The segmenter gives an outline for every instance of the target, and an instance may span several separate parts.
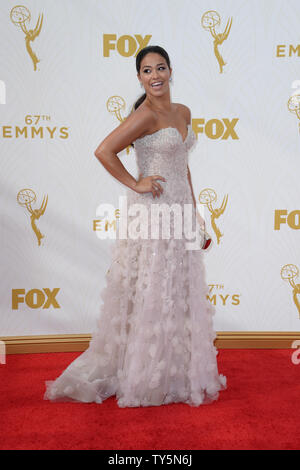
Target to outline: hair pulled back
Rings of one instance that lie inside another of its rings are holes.
[[[160,46],[156,45],[150,45],[140,50],[136,57],[136,70],[139,74],[140,72],[141,63],[144,57],[149,53],[157,53],[161,55],[166,61],[169,68],[170,68],[170,61],[169,56],[165,49]],[[140,96],[133,106],[135,110],[138,108],[145,99],[147,95],[144,92],[144,94]]]
[[[144,57],[149,53],[157,53],[161,55],[166,61],[169,68],[170,70],[170,61],[169,56],[165,49],[160,46],[156,45],[150,45],[141,49],[138,53],[136,57],[136,70],[139,74],[140,73],[141,63]],[[134,104],[131,113],[139,107],[145,99],[147,95],[146,93],[143,93],[137,100]],[[129,144],[134,148],[134,144]]]

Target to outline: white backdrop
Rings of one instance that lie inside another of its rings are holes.
[[[184,0],[44,0],[28,1],[19,8],[11,0],[0,0],[0,85],[1,219],[1,293],[0,336],[89,333],[94,330],[100,310],[100,292],[105,285],[105,274],[110,264],[110,240],[100,240],[95,230],[97,223],[96,208],[101,203],[111,203],[117,208],[119,198],[127,189],[107,172],[93,155],[96,147],[130,110],[133,103],[142,93],[135,71],[135,57],[139,49],[139,38],[143,38],[142,46],[159,44],[168,51],[173,69],[172,101],[186,104],[192,111],[193,127],[200,141],[190,156],[190,166],[196,198],[207,188],[214,197],[209,208],[201,204],[215,245],[205,256],[207,279],[211,287],[211,300],[216,306],[215,329],[219,331],[298,331],[300,310],[296,300],[300,254],[299,234],[300,222],[300,151],[299,117],[297,96],[290,102],[292,94],[298,95],[300,5],[298,0]],[[214,49],[213,30],[203,27],[202,17],[216,20],[215,32],[218,36],[225,32],[227,22],[232,19],[231,30],[218,49],[225,62],[222,73]],[[130,173],[137,177],[135,154],[132,148],[129,153],[125,150],[118,155]],[[107,99],[116,95],[126,104],[119,117],[107,110]],[[222,235],[219,241],[211,219],[221,207],[224,196],[228,198],[227,205],[215,222]],[[234,131],[226,135],[229,121]],[[47,198],[44,212],[42,198]]]

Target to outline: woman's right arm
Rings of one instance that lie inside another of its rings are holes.
[[[117,154],[129,146],[133,141],[149,131],[155,124],[155,117],[151,110],[145,109],[140,110],[138,109],[133,112],[99,144],[94,153],[97,158],[109,173],[126,186],[136,191],[138,182],[126,169],[120,160]]]

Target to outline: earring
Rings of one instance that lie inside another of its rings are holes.
[[[143,88],[143,85],[141,81],[140,84],[141,88]]]

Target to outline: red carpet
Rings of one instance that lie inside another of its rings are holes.
[[[1,449],[109,449],[114,450],[129,449],[175,450],[210,449],[299,449],[300,443],[299,431],[300,415],[299,399],[300,395],[300,365],[294,365],[291,361],[292,350],[219,350],[218,360],[219,372],[227,376],[228,389],[220,393],[219,401],[197,408],[184,404],[171,404],[158,407],[134,408],[118,408],[115,397],[111,397],[99,405],[75,403],[53,403],[43,400],[44,381],[54,379],[79,353],[28,354],[7,356],[7,365],[0,365],[0,379]]]

